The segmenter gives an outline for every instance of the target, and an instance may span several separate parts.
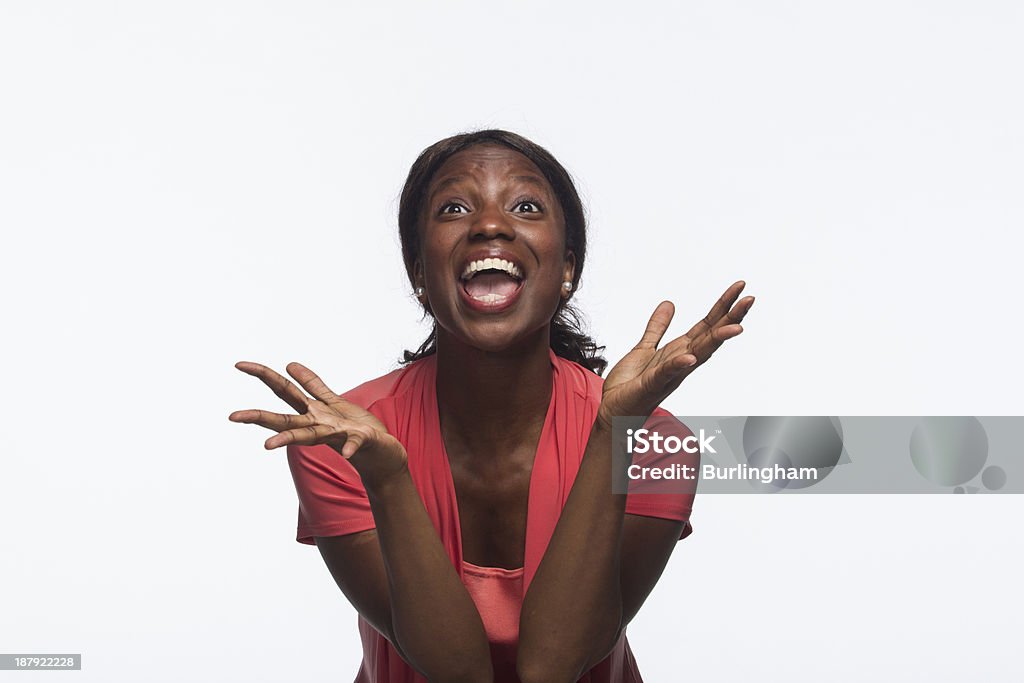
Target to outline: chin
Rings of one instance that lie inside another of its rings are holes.
[[[445,335],[453,337],[460,343],[486,353],[505,354],[530,350],[540,343],[546,347],[549,343],[549,327],[551,320],[547,319],[539,326],[526,326],[514,324],[513,321],[461,321],[454,331],[449,327]]]

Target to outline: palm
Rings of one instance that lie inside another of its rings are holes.
[[[743,332],[740,323],[753,304],[754,296],[735,303],[745,284],[742,280],[729,287],[705,317],[698,322],[686,333],[660,348],[658,346],[674,315],[674,305],[670,302],[662,302],[655,310],[639,343],[614,366],[604,383],[601,409],[607,417],[634,415],[648,415],[695,369],[702,364],[728,339]]]
[[[327,444],[347,458],[364,451],[395,456],[400,461],[404,460],[404,448],[372,413],[332,392],[315,373],[298,363],[290,363],[286,370],[311,395],[308,395],[287,379],[273,370],[258,363],[240,362],[235,365],[239,370],[259,378],[279,397],[295,410],[297,414],[283,414],[257,409],[236,411],[229,416],[232,421],[256,424],[278,432],[264,443],[268,450],[291,444],[302,445]]]

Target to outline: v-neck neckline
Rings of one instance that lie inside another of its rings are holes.
[[[437,443],[444,466],[445,483],[451,496],[452,512],[456,542],[456,567],[461,577],[464,558],[461,519],[459,510],[458,497],[450,462],[440,425],[440,414],[437,396],[437,359],[435,354],[431,370],[431,389],[427,393],[429,413],[428,417],[431,438]],[[531,525],[530,518],[536,492],[535,479],[538,468],[537,456],[541,454],[543,444],[549,440],[553,440],[553,435],[558,367],[553,357],[553,353],[549,348],[549,360],[551,367],[551,392],[549,402],[532,461],[528,488],[526,521],[524,531],[523,559],[524,567],[527,560]]]

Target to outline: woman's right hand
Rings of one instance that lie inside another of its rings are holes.
[[[290,363],[285,369],[314,399],[308,396],[290,381],[270,368],[258,363],[241,361],[235,364],[236,368],[263,381],[276,395],[290,405],[298,414],[280,414],[258,409],[235,411],[227,418],[234,422],[257,424],[277,432],[265,442],[265,448],[270,450],[291,444],[302,445],[327,444],[352,463],[366,486],[371,487],[385,482],[392,476],[400,473],[407,468],[407,454],[403,446],[372,413],[353,403],[342,398],[329,389],[315,373],[297,362]]]

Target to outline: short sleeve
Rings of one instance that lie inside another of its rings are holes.
[[[696,475],[699,465],[699,453],[678,452],[666,455],[634,456],[634,463],[648,467],[655,467],[665,472],[675,472],[679,477],[674,479],[640,480],[629,484],[625,513],[685,522],[679,537],[680,541],[693,533],[690,520],[696,489]],[[652,432],[656,431],[664,438],[674,436],[681,442],[694,435],[688,427],[662,408],[658,408],[643,426]],[[686,479],[684,473],[691,473],[694,479]]]
[[[296,541],[315,546],[314,536],[334,536],[351,534],[375,528],[375,524],[367,495],[358,473],[350,463],[332,448],[326,445],[288,445],[287,458],[298,496],[299,508]]]

